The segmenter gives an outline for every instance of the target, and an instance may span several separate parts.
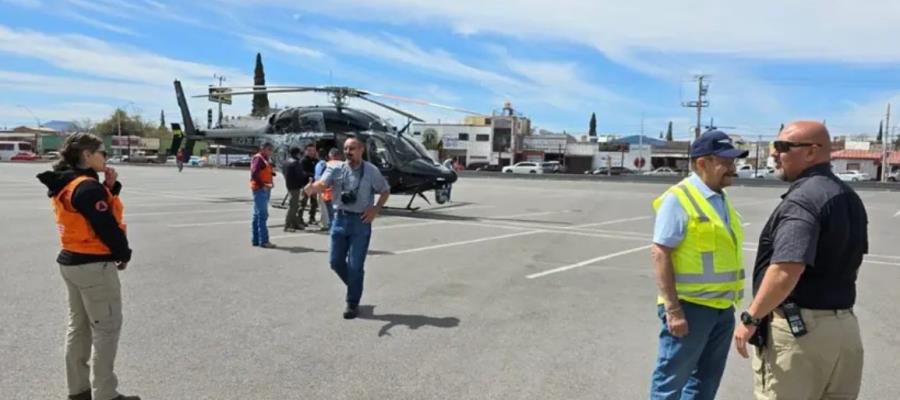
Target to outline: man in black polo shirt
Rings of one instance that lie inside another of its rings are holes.
[[[792,184],[761,233],[753,280],[754,298],[735,330],[734,341],[738,352],[747,359],[747,341],[757,347],[753,359],[755,395],[757,399],[855,399],[859,394],[863,361],[863,351],[858,323],[852,309],[856,299],[856,279],[863,256],[868,250],[866,209],[855,192],[832,173],[830,162],[830,136],[825,126],[817,122],[800,121],[787,126],[773,144],[777,175]]]

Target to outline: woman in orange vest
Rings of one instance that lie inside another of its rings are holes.
[[[76,133],[67,138],[61,151],[61,158],[51,169],[36,176],[47,188],[55,214],[62,248],[57,257],[57,262],[68,291],[69,319],[66,346],[66,364],[69,398],[73,400],[140,400],[135,396],[124,396],[117,392],[117,378],[113,370],[122,322],[122,304],[119,271],[124,270],[131,258],[123,216],[123,206],[118,196],[122,187],[115,170],[106,166],[106,156],[101,139],[92,134]],[[102,184],[99,177],[100,172],[104,175]]]

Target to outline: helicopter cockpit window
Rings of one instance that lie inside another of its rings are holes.
[[[391,166],[392,157],[389,152],[385,143],[382,139],[373,136],[368,139],[368,149],[369,161],[382,168],[390,168]]]
[[[395,137],[389,137],[393,144],[394,154],[400,163],[403,164],[418,159],[422,159],[431,160],[431,157],[423,146],[415,140],[402,135]]]
[[[316,113],[306,113],[300,116],[297,121],[298,125],[298,132],[325,132],[325,124],[324,117],[322,113],[314,112]]]

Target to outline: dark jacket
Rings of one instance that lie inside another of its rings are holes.
[[[315,173],[315,167],[318,162],[317,159],[304,156],[301,161],[302,167],[304,171],[309,177],[313,177]]]
[[[291,158],[290,162],[285,165],[283,169],[287,190],[297,190],[302,189],[307,184],[309,179],[312,175],[306,173],[305,169],[303,168],[302,161],[295,158]]]
[[[58,171],[46,171],[36,176],[48,189],[47,195],[49,199],[55,196],[70,182],[78,176],[86,175],[99,180],[91,180],[85,181],[77,186],[72,195],[71,202],[74,208],[84,216],[97,236],[112,252],[108,255],[96,255],[75,253],[62,249],[57,258],[58,263],[64,265],[78,265],[97,262],[117,261],[126,262],[130,261],[132,253],[125,233],[116,221],[111,209],[98,210],[95,203],[107,200],[107,193],[96,172],[92,170],[67,169]],[[112,194],[117,196],[123,187],[118,180],[112,190]]]

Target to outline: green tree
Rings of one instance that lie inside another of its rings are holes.
[[[160,122],[159,129],[163,130],[166,129],[165,117],[164,110],[161,110],[160,118]]]
[[[269,114],[269,101],[266,93],[259,93],[253,95],[251,115],[258,117],[263,117]],[[265,86],[265,75],[260,53],[257,53],[256,60],[256,64],[254,74],[254,86]]]
[[[429,150],[438,150],[439,148],[440,141],[438,137],[437,131],[431,128],[427,128],[423,133],[423,139],[422,143],[425,148]]]
[[[876,142],[881,143],[883,139],[883,121],[880,121],[879,126],[878,134],[877,135]]]
[[[669,121],[668,124],[666,136],[666,140],[670,142],[674,140],[673,137],[673,125],[672,121]]]
[[[594,137],[598,136],[597,135],[596,125],[597,125],[596,117],[595,113],[592,113],[589,125],[589,136]]]

